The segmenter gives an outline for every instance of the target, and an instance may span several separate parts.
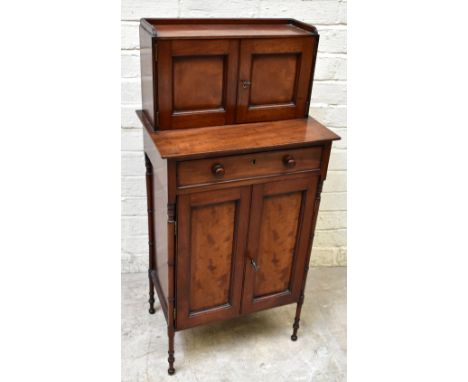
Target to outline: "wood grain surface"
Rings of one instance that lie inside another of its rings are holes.
[[[312,117],[288,120],[252,123],[179,130],[153,132],[150,124],[141,111],[136,111],[139,117],[158,150],[162,158],[186,159],[207,156],[224,155],[257,151],[262,151],[287,147],[297,147],[316,144],[340,139],[340,137]]]

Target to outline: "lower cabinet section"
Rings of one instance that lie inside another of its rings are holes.
[[[292,303],[296,304],[291,341],[297,340],[311,248],[320,201],[321,190],[326,177],[332,141],[340,138],[313,119],[285,121],[281,124],[239,125],[229,134],[230,128],[226,126],[158,133],[152,133],[143,115],[140,111],[139,116],[145,125],[144,136],[148,215],[149,278],[149,314],[156,314],[155,293],[158,298],[167,323],[169,375],[175,374],[174,337],[178,331]]]
[[[176,298],[176,329],[183,329],[231,317],[298,301],[300,295],[308,254],[319,174],[308,173],[291,179],[223,189],[216,189],[180,195],[177,201]]]

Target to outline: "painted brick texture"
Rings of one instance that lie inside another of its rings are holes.
[[[320,33],[320,40],[310,114],[341,136],[342,140],[333,144],[328,176],[323,189],[320,213],[318,219],[311,265],[318,266],[345,266],[347,262],[346,248],[347,170],[346,154],[347,144],[347,101],[346,97],[347,75],[347,38],[346,1],[332,0],[203,0],[121,0],[121,140],[122,181],[121,186],[122,240],[122,272],[139,272],[147,270],[147,233],[145,183],[141,124],[134,113],[141,105],[138,26],[141,17],[290,17],[314,24]]]

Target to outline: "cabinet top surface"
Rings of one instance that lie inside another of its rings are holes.
[[[156,146],[162,158],[169,159],[195,158],[220,154],[224,155],[238,153],[243,153],[251,151],[260,151],[290,147],[304,146],[327,141],[340,140],[339,136],[311,117],[300,119],[229,125],[180,130],[167,130],[152,132],[151,126],[140,109],[137,113],[152,140]]]
[[[189,38],[218,38],[279,37],[309,36],[317,34],[315,27],[292,19],[141,19],[141,25],[155,36],[162,39]]]

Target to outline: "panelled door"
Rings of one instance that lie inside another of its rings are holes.
[[[250,216],[249,234],[246,254],[244,287],[242,301],[242,313],[248,313],[280,305],[296,302],[300,294],[309,247],[310,233],[313,217],[315,197],[318,181],[318,176],[307,175],[303,177],[285,181],[279,181],[253,185]]]
[[[310,37],[302,37],[300,38],[256,39],[246,39],[241,41],[238,86],[238,108],[236,121],[241,123],[265,121],[282,119],[303,118],[307,113],[306,109],[312,72],[317,48],[317,39]]]
[[[177,306],[176,321],[178,330],[220,319],[239,315],[240,309],[244,263],[244,256],[246,243],[251,193],[251,186],[201,192],[178,196],[177,278]]]
[[[237,89],[238,61],[239,39],[225,39],[223,40],[168,40],[159,42],[157,59],[159,104],[159,126],[160,130],[231,124],[235,122],[236,93]]]

